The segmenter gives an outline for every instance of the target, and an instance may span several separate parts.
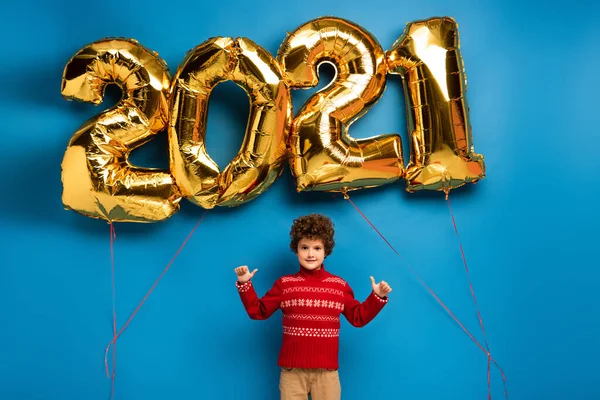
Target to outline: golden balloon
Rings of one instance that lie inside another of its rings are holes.
[[[333,82],[310,98],[303,106],[294,120],[290,137],[290,163],[298,191],[312,190],[325,191],[344,191],[379,186],[401,179],[403,172],[402,145],[400,136],[393,134],[381,135],[365,139],[354,139],[348,133],[349,126],[368,111],[382,95],[385,89],[387,69],[384,52],[375,38],[368,32],[354,23],[335,17],[321,17],[299,27],[287,36],[278,51],[278,59],[283,69],[286,82],[291,88],[309,88],[318,85],[318,64],[329,61],[336,69],[336,76]]]
[[[292,109],[289,91],[283,81],[280,66],[268,52],[249,39],[218,37],[208,40],[190,51],[178,69],[173,80],[169,132],[171,169],[177,183],[185,197],[201,207],[209,209],[218,206],[236,206],[251,200],[263,193],[281,174],[284,161],[287,157],[286,146],[292,115]],[[210,94],[217,84],[230,80],[248,92],[250,100],[250,114],[243,143],[238,153],[225,169],[221,172],[218,166],[208,155],[205,145],[206,127]]]
[[[154,169],[133,167],[127,159],[133,149],[146,143],[166,126],[168,111],[168,93],[170,82],[167,66],[156,54],[140,45],[137,41],[124,39],[104,39],[85,46],[68,62],[64,70],[61,93],[66,99],[101,104],[107,84],[117,84],[122,90],[122,98],[117,105],[85,122],[75,133],[68,145],[62,162],[63,204],[67,208],[89,217],[103,219],[112,222],[153,222],[165,220],[178,211],[181,197],[170,172]]]
[[[453,18],[445,17],[412,22],[407,25],[403,34],[388,52],[386,57],[390,73],[403,75],[411,149],[410,161],[405,171],[405,178],[408,192],[421,190],[438,190],[446,192],[454,188],[483,179],[485,175],[485,166],[483,156],[474,152],[468,106],[466,98],[467,82],[460,49],[458,27]]]

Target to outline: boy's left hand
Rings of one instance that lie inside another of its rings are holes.
[[[372,288],[376,295],[382,298],[388,295],[392,290],[392,289],[387,282],[384,281],[380,281],[377,285],[373,276],[370,277],[372,285]]]

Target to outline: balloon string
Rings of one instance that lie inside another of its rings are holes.
[[[112,344],[116,349],[116,340],[124,333],[134,317],[148,298],[164,275],[169,269],[177,257],[194,233],[206,215],[207,211],[205,211],[201,218],[198,221],[169,262],[152,286],[146,294],[120,330],[113,337],[113,338],[107,346],[105,352],[104,360],[105,364],[106,375],[110,378],[111,374],[109,373],[108,360],[108,354]],[[112,391],[111,393],[111,399],[112,397]],[[114,368],[113,373],[114,375]]]
[[[455,217],[449,198],[446,197],[447,202],[454,230],[457,238],[462,259],[465,269],[469,285],[469,287],[477,315],[479,324],[482,332],[486,349],[489,355],[490,349],[487,339],[487,336],[479,307],[477,301],[467,261],[462,244],[459,234]],[[491,385],[491,360],[488,356],[488,389]],[[502,374],[505,394],[507,393],[506,380],[503,371]],[[500,367],[496,364],[500,370]]]
[[[114,244],[116,240],[116,233],[114,225],[111,221],[110,223],[110,247],[111,269],[111,281],[112,303],[113,331],[113,340],[116,340],[117,330],[116,303],[115,276],[115,265],[114,248]],[[115,381],[116,365],[116,342],[112,352],[112,362],[111,385],[111,390],[110,399],[114,398]]]
[[[487,337],[482,318],[477,302],[467,262],[463,247],[460,238],[456,223],[454,214],[451,205],[449,197],[447,201],[455,233],[457,238],[462,259],[465,269],[468,280],[470,290],[476,311],[479,323],[483,334],[485,347],[489,352],[489,345],[487,339]]]
[[[503,380],[506,382],[505,376],[503,371],[492,357],[490,352],[475,338],[438,296],[424,281],[416,271],[405,261],[401,255],[385,237],[356,205],[345,192],[344,197],[376,232],[398,257],[402,259],[409,270],[426,289],[444,309],[463,331],[481,350],[488,358],[488,364],[493,363],[498,367],[502,374]],[[488,399],[491,399],[491,386],[489,383],[491,379],[490,373],[488,368]],[[508,395],[505,384],[505,389],[504,393],[508,400]]]

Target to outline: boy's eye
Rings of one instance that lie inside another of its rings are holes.
[[[321,247],[316,247],[315,250],[320,251],[321,249]]]

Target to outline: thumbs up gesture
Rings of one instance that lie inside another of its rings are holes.
[[[392,289],[387,282],[383,281],[376,283],[374,278],[372,275],[370,278],[372,284],[372,288],[375,294],[380,297],[382,298],[388,295],[392,290]]]
[[[241,266],[234,269],[234,270],[238,278],[238,282],[241,284],[248,282],[255,274],[258,270],[259,269],[255,269],[251,272],[249,272],[249,268],[246,266]]]

